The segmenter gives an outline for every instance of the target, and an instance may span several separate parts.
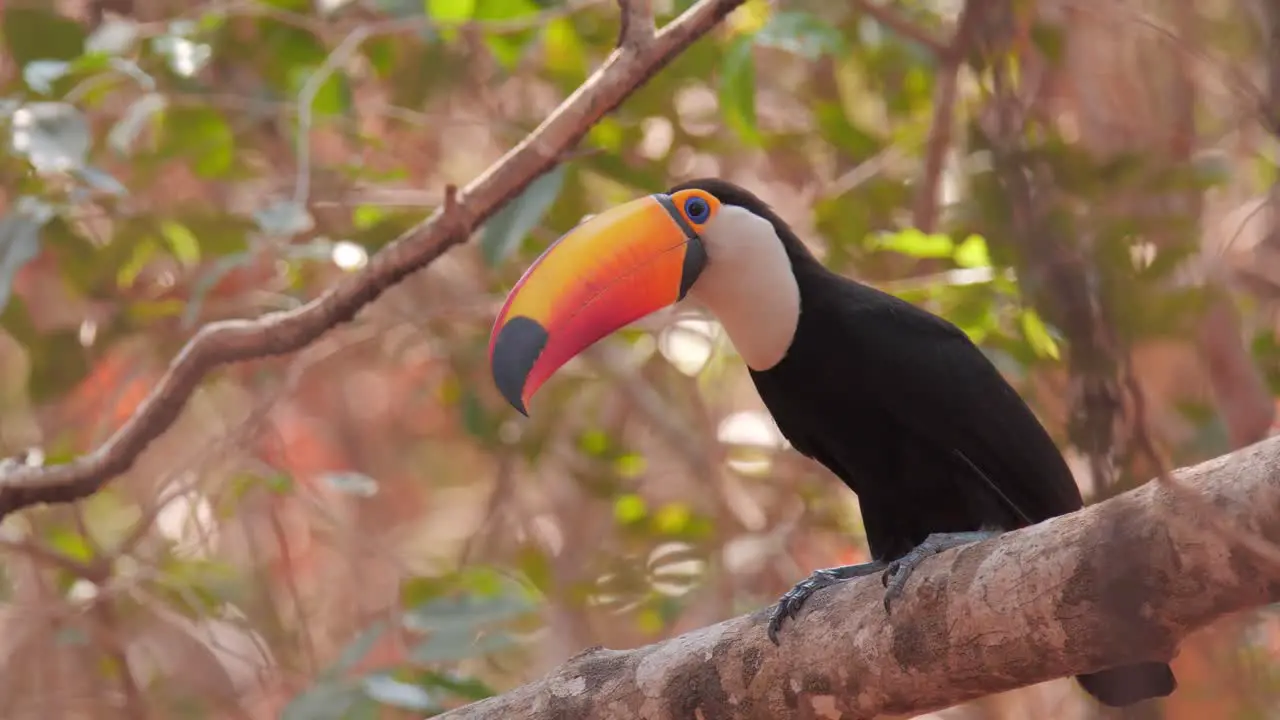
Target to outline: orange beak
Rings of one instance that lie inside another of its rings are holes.
[[[655,194],[615,207],[584,222],[549,246],[514,286],[496,318],[489,346],[489,358],[495,383],[505,398],[525,416],[527,403],[540,386],[562,365],[605,336],[684,297],[706,263],[705,251],[696,231],[667,194]]]

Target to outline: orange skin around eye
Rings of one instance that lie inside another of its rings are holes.
[[[682,206],[694,193],[706,200],[712,217],[717,206],[713,198],[697,191],[684,191],[669,199],[664,196],[647,196],[609,210],[586,221],[552,244],[531,266],[513,288],[498,315],[489,347],[490,362],[501,389],[501,373],[520,374],[532,359],[514,402],[516,379],[508,377],[504,394],[522,411],[538,388],[563,364],[606,335],[680,299],[690,242],[698,224],[690,221]],[[529,321],[545,332],[544,342],[539,350],[525,348],[534,339],[518,341],[519,350],[499,349],[499,335],[519,317],[530,339],[538,334]],[[536,359],[524,355],[536,352]]]

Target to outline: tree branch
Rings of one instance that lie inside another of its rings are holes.
[[[1280,437],[1177,473],[1180,486],[1204,502],[1186,503],[1164,483],[1152,483],[1083,510],[932,558],[913,575],[906,598],[886,618],[877,577],[852,581],[814,595],[797,621],[784,627],[779,648],[768,643],[765,609],[629,652],[593,648],[577,656],[541,680],[441,716],[452,719],[575,717],[586,720],[706,718],[745,719],[834,718],[861,720],[887,713],[916,715],[986,695],[1129,662],[1171,658],[1183,637],[1223,616],[1280,600],[1280,582],[1261,559],[1202,526],[1206,502],[1239,528],[1273,542],[1280,539]]]
[[[294,352],[314,341],[330,329],[349,320],[389,288],[428,265],[453,246],[465,242],[471,231],[522,191],[532,181],[555,166],[601,117],[612,110],[685,48],[714,27],[744,0],[702,0],[645,42],[637,31],[628,31],[626,42],[609,56],[603,65],[529,136],[454,196],[455,201],[436,210],[429,218],[373,256],[364,270],[347,278],[311,302],[293,310],[268,314],[256,319],[217,322],[202,327],[174,359],[165,375],[134,413],[103,446],[67,464],[36,468],[19,466],[0,473],[0,519],[18,509],[42,503],[70,502],[93,494],[109,480],[129,470],[143,450],[173,423],[206,374],[221,365]],[[640,10],[628,9],[633,18]]]
[[[618,46],[622,47],[629,46],[637,48],[645,47],[652,42],[654,35],[654,11],[651,0],[618,0],[621,13],[621,19]]]
[[[932,233],[936,228],[939,213],[938,202],[938,190],[947,153],[951,146],[955,107],[960,69],[974,37],[976,6],[980,0],[969,0],[961,11],[954,34],[950,42],[939,55],[940,65],[936,76],[933,97],[933,115],[926,145],[922,178],[917,191],[913,213],[913,225],[924,233]]]

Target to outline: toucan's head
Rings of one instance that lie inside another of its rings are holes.
[[[495,383],[506,399],[523,414],[532,395],[559,367],[603,337],[690,294],[703,301],[720,320],[748,364],[759,369],[777,362],[784,355],[798,320],[799,300],[791,262],[803,249],[772,211],[750,192],[717,178],[685,182],[665,192],[643,197],[592,216],[548,247],[514,286],[496,318],[488,350]]]

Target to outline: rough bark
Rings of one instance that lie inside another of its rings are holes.
[[[766,640],[766,609],[649,646],[623,651],[594,649],[583,652],[541,680],[440,716],[448,718],[611,719],[864,719],[879,715],[923,713],[996,692],[1137,660],[1171,658],[1185,635],[1226,615],[1280,600],[1280,579],[1266,562],[1211,530],[1199,504],[1182,501],[1164,482],[1151,483],[1080,511],[939,556],[924,563],[909,583],[907,597],[886,617],[878,578],[863,578],[814,595],[796,622],[785,625],[778,648]],[[1177,481],[1223,513],[1230,524],[1272,542],[1280,541],[1280,441],[1278,437],[1174,474]]]

